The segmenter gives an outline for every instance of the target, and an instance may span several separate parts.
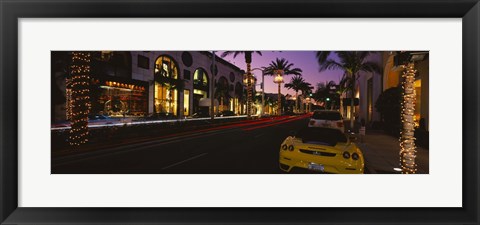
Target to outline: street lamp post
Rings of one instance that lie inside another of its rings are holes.
[[[282,70],[275,70],[276,77],[274,79],[274,83],[277,83],[278,85],[278,103],[277,105],[278,107],[277,112],[278,110],[278,115],[281,115],[281,84],[284,83],[283,76],[284,71]]]

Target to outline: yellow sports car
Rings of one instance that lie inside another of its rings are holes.
[[[279,159],[280,165],[280,169],[286,172],[296,173],[305,172],[330,173],[353,174],[360,174],[364,173],[364,158],[361,150],[338,129],[319,127],[308,127],[301,130],[293,136],[287,137],[280,146],[280,155]]]

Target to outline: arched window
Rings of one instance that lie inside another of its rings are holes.
[[[204,69],[200,68],[199,68],[195,70],[194,75],[194,85],[205,86],[203,87],[208,87],[208,75]]]
[[[194,78],[193,83],[194,83],[193,88],[193,94],[194,92],[193,99],[193,109],[195,113],[201,112],[200,111],[200,107],[199,103],[202,98],[208,98],[209,96],[209,89],[210,91],[209,84],[209,80],[207,72],[202,68],[199,68],[195,70],[193,78]]]
[[[221,111],[228,109],[229,100],[231,97],[229,91],[229,83],[227,79],[223,76],[222,76],[218,79],[217,84],[215,90],[215,97],[219,100],[220,104],[220,106],[219,106]]]
[[[158,57],[155,63],[155,74],[158,74],[164,77],[175,79],[178,79],[178,69],[177,65],[174,60],[170,57],[165,55]]]
[[[178,79],[178,67],[176,62],[170,57],[166,55],[158,57],[155,62],[155,71],[154,78],[155,82],[154,91],[154,98],[155,112],[161,114],[166,114],[168,119],[168,115],[177,115],[178,107],[178,97],[179,89],[182,88]]]

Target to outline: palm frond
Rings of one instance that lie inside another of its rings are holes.
[[[330,59],[329,59],[321,65],[319,70],[322,71],[329,70],[342,69],[346,68],[342,64],[334,60]]]
[[[222,53],[221,56],[222,58],[235,53],[234,51],[226,51]]]
[[[375,72],[379,74],[383,73],[382,72],[382,69],[379,64],[374,62],[368,61],[362,64],[360,68],[362,72],[363,71],[371,72]]]
[[[321,65],[325,62],[326,62],[329,56],[332,52],[330,51],[318,51],[316,54],[316,55],[319,65]]]
[[[265,70],[265,75],[275,75],[275,70],[283,70],[285,76],[286,75],[301,75],[302,71],[303,73],[302,69],[298,68],[291,68],[295,65],[294,64],[289,62],[289,61],[284,58],[276,58],[274,62],[273,60]]]

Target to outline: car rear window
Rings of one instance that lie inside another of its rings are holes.
[[[296,136],[297,138],[301,138],[303,143],[314,142],[322,143],[327,145],[334,146],[339,142],[347,143],[347,139],[346,137],[340,130],[336,129],[327,128],[315,127],[309,127],[301,130],[300,130]]]
[[[313,119],[326,120],[342,120],[341,116],[339,112],[334,112],[320,111],[316,111],[312,116]]]

